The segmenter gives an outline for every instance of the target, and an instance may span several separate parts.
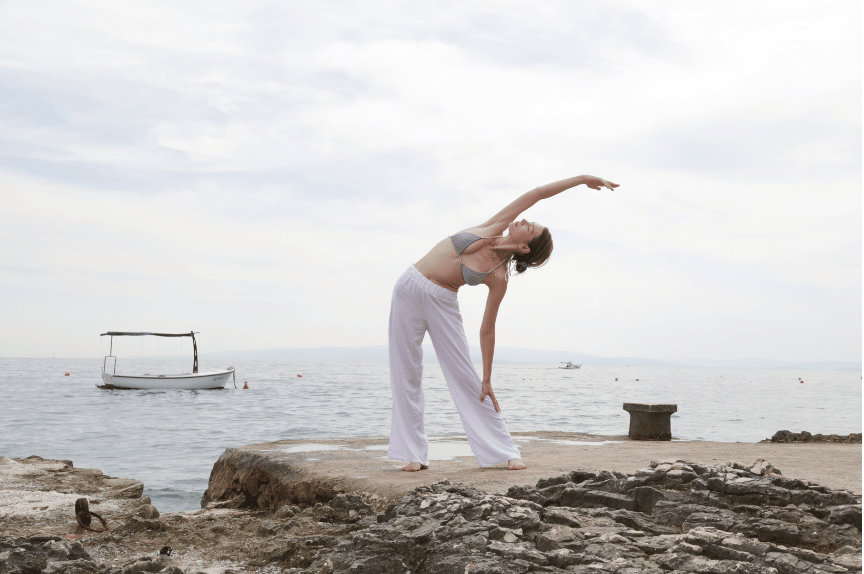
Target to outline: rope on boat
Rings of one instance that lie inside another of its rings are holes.
[[[78,498],[75,503],[75,513],[76,521],[79,526],[79,530],[83,529],[93,532],[106,532],[108,529],[107,521],[100,515],[89,510],[89,504],[87,498]],[[103,528],[99,530],[90,527],[91,521],[91,517],[96,517],[102,524]]]

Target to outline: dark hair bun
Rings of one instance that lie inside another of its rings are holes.
[[[531,240],[528,244],[529,250],[527,253],[514,253],[512,257],[514,261],[513,269],[517,275],[526,271],[530,267],[537,267],[541,266],[547,262],[552,251],[553,245],[550,231],[546,227],[540,235]]]

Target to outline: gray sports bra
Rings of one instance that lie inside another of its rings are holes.
[[[492,237],[481,237],[469,232],[462,232],[450,237],[456,251],[460,259],[462,276],[466,285],[473,286],[481,284],[489,273],[508,260],[507,258],[500,262],[488,272],[485,273],[476,271],[469,268],[462,263],[462,254],[470,245],[479,240]]]

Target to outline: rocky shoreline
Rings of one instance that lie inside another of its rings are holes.
[[[256,571],[268,574],[331,573],[434,573],[617,572],[808,573],[861,571],[861,498],[848,490],[836,490],[785,476],[761,458],[752,464],[707,465],[687,460],[654,461],[634,473],[580,470],[538,481],[535,486],[514,486],[505,494],[490,494],[471,486],[444,481],[418,487],[392,503],[365,493],[337,493],[328,499],[263,511],[230,508],[241,500],[211,501],[200,511],[159,514],[130,480],[105,478],[99,472],[73,468],[71,462],[33,458],[0,460],[0,472],[5,480],[12,468],[18,478],[12,489],[4,480],[0,522],[0,574],[140,574],[144,572],[227,574]],[[85,494],[109,523],[109,532],[79,534],[68,498]],[[40,504],[47,495],[61,497],[57,506],[8,502],[29,496]],[[166,545],[174,550],[169,557],[155,554]]]
[[[819,433],[813,434],[806,431],[796,433],[786,430],[780,430],[769,439],[763,439],[762,443],[770,442],[775,443],[844,443],[849,444],[862,443],[862,433],[851,433],[847,435],[838,435],[834,434],[824,435]]]

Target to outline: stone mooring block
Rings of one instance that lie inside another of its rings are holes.
[[[637,440],[671,440],[671,414],[677,411],[677,404],[624,403],[622,408],[630,413],[629,438]]]

